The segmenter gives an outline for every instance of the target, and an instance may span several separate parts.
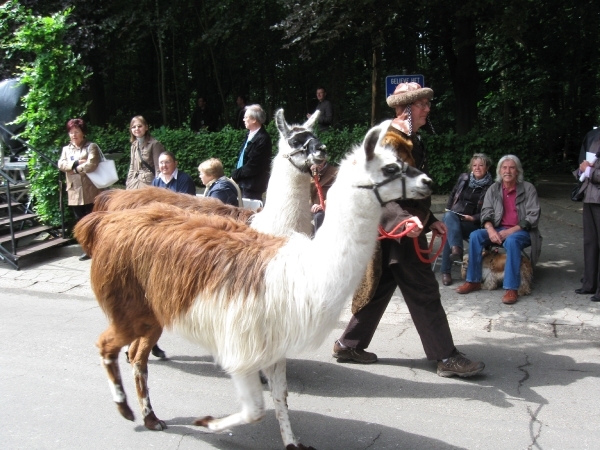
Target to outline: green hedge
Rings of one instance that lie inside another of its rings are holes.
[[[197,175],[197,167],[203,161],[212,157],[216,157],[222,160],[227,175],[229,175],[237,161],[240,151],[246,135],[246,130],[237,130],[227,127],[218,132],[211,133],[205,132],[197,133],[183,129],[170,129],[162,127],[151,131],[152,135],[177,157],[179,168],[193,177],[197,185],[201,185]],[[128,131],[112,128],[102,128],[94,127],[88,135],[88,139],[98,144],[104,153],[122,153],[122,157],[116,160],[120,179],[119,183],[124,184],[128,172],[130,160],[130,147]],[[367,126],[346,129],[320,133],[319,137],[325,145],[332,161],[339,161],[354,144],[360,143],[366,133]],[[273,154],[276,155],[279,135],[275,125],[272,121],[266,128],[271,136],[273,143]]]
[[[493,132],[481,133],[474,131],[462,137],[453,133],[434,135],[423,133],[422,137],[428,149],[428,159],[429,173],[436,183],[436,193],[441,194],[448,193],[452,188],[459,174],[466,171],[471,157],[474,153],[485,153],[493,159],[494,167],[500,157],[509,153],[517,155],[521,160],[525,169],[526,179],[535,183],[538,172],[539,162],[536,155],[531,149],[536,147],[536,137],[532,134],[524,137]],[[197,166],[203,161],[212,157],[219,157],[223,162],[226,174],[230,173],[236,162],[246,134],[246,130],[235,130],[227,126],[221,132],[208,133],[204,132],[198,133],[183,129],[169,129],[163,127],[152,131],[153,136],[163,144],[165,148],[175,154],[179,162],[179,168],[193,177],[197,185],[201,185],[197,175]],[[94,128],[88,138],[98,144],[105,153],[122,153],[122,157],[117,161],[120,183],[124,184],[128,171],[130,159],[130,145],[127,131],[113,128]],[[360,143],[368,130],[367,126],[357,126],[351,129],[334,130],[318,133],[319,137],[326,146],[330,161],[337,162],[356,144]],[[273,140],[273,153],[276,154],[279,136],[274,123],[272,122],[266,127]]]

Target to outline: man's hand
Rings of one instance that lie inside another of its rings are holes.
[[[586,168],[593,165],[586,160],[583,160],[579,167],[580,172],[585,172]]]
[[[462,218],[465,221],[470,222],[474,222],[475,220],[473,216],[467,215],[463,215]]]
[[[437,232],[438,234],[442,235],[447,233],[447,229],[446,225],[442,222],[441,221],[437,221],[430,225],[430,229]]]
[[[410,238],[414,238],[418,237],[423,229],[423,227],[422,223],[418,217],[414,216],[413,216],[408,219],[406,224],[405,227],[409,227],[412,223],[416,225],[406,236]]]
[[[311,211],[313,214],[319,211],[322,211],[323,209],[321,205],[319,204],[313,204],[311,207]]]

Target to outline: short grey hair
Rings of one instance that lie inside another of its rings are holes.
[[[483,153],[474,153],[468,165],[468,170],[471,171],[472,169],[472,165],[475,160],[481,160],[484,164],[488,172],[492,166],[492,161],[490,157]]]
[[[259,122],[262,126],[266,121],[266,114],[265,112],[260,105],[256,104],[251,104],[253,105],[246,106],[245,111],[248,112],[248,116]]]
[[[521,162],[517,156],[509,154],[502,157],[499,161],[497,167],[497,174],[496,181],[501,183],[502,179],[500,172],[500,169],[503,163],[507,160],[512,160],[515,164],[517,168],[518,173],[517,182],[521,184],[524,180],[524,173]]]

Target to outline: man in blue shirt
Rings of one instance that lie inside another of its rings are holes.
[[[159,175],[152,181],[152,186],[166,188],[178,193],[186,193],[192,195],[196,195],[196,188],[191,177],[185,173],[177,169],[177,161],[173,153],[167,151],[160,153],[159,160]]]

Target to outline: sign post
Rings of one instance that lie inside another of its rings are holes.
[[[416,74],[412,75],[392,75],[386,76],[386,98],[391,95],[392,95],[397,85],[401,83],[408,83],[413,82],[418,83],[421,87],[425,87],[424,82],[424,76],[420,74]]]

